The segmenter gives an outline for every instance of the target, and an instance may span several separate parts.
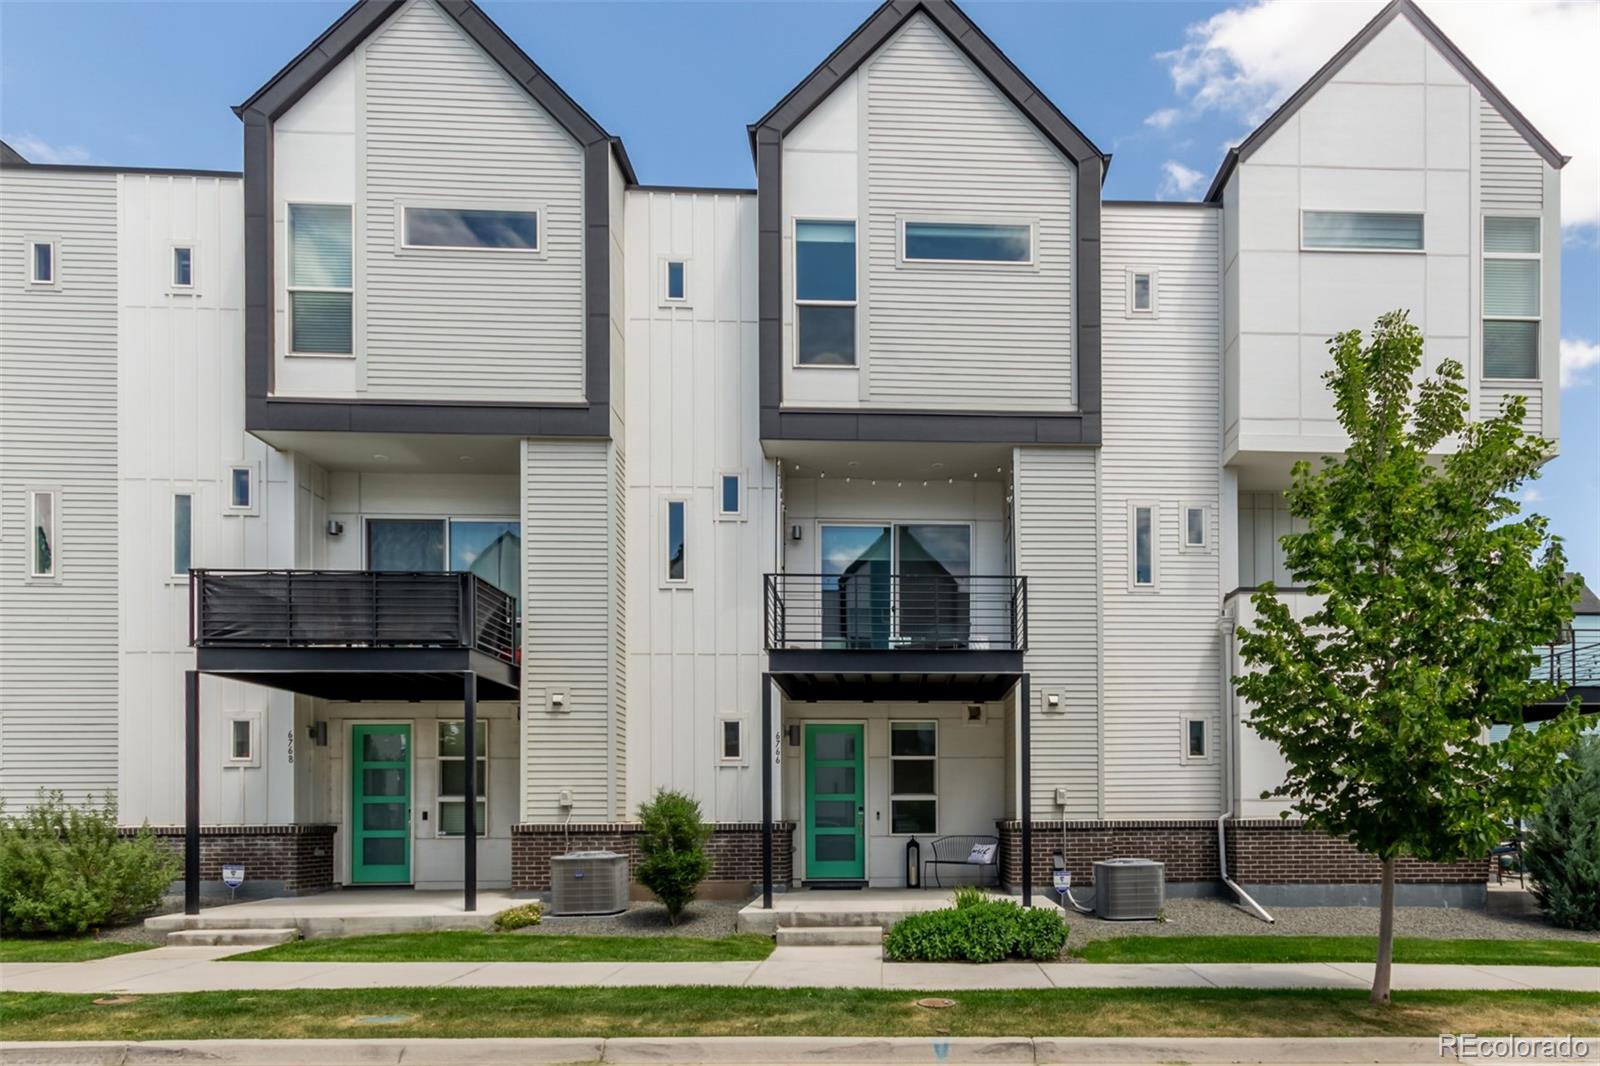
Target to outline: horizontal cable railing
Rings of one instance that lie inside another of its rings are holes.
[[[1580,643],[1576,633],[1571,639],[1540,647],[1540,662],[1533,671],[1536,678],[1572,687],[1587,686],[1600,686],[1600,639]],[[1593,637],[1593,633],[1584,633],[1583,638]]]
[[[517,610],[515,598],[475,574],[458,572],[313,571],[307,570],[191,570],[191,644],[201,647],[318,647],[337,646],[473,648],[507,662],[517,662]]]
[[[767,650],[1027,650],[1027,586],[1025,577],[1009,576],[859,572],[835,575],[782,573],[765,576],[764,615]]]

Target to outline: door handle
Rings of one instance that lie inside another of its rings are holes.
[[[857,826],[858,832],[864,832],[864,806],[858,804],[857,817]]]

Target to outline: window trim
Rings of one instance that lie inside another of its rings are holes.
[[[720,521],[741,521],[747,517],[748,480],[743,469],[723,468],[716,473],[715,490],[716,517]],[[739,506],[736,511],[727,511],[723,509],[724,480],[730,477],[737,478]]]
[[[198,247],[193,241],[172,241],[168,247],[168,287],[176,294],[195,294],[198,290]],[[177,253],[181,250],[187,250],[189,254],[189,282],[184,284],[177,282]]]
[[[228,715],[225,720],[227,724],[225,756],[223,762],[224,767],[260,767],[261,716],[259,712],[237,712]],[[245,722],[249,728],[249,754],[242,758],[235,755],[233,745],[233,731],[235,723]]]
[[[173,488],[170,496],[168,554],[168,560],[171,570],[169,580],[173,583],[183,583],[189,580],[189,570],[179,571],[176,566],[177,560],[177,500],[181,497],[187,497],[189,501],[188,523],[189,527],[189,557],[190,569],[194,569],[197,543],[196,532],[196,498],[198,494],[193,487]]]
[[[659,302],[663,307],[674,308],[691,306],[690,258],[686,256],[664,255],[659,258]],[[679,297],[670,296],[670,268],[673,263],[681,264],[683,268],[683,295]]]
[[[283,237],[283,324],[285,355],[300,358],[357,359],[361,336],[356,320],[358,299],[356,294],[358,251],[357,235],[361,225],[354,202],[310,200],[284,200]],[[352,241],[351,258],[351,287],[298,286],[293,283],[292,244],[292,211],[297,206],[345,207],[350,211]],[[351,298],[351,352],[305,352],[294,349],[294,338],[292,297],[297,292],[350,294]]]
[[[808,216],[795,215],[790,217],[790,305],[792,309],[790,347],[790,364],[792,368],[804,370],[860,370],[859,292],[861,243],[860,220],[855,218]],[[855,254],[852,258],[852,287],[856,296],[849,301],[803,299],[798,296],[798,228],[801,223],[849,223],[853,228]],[[849,364],[806,363],[800,362],[800,318],[799,309],[803,306],[832,307],[848,307],[856,309],[855,335],[857,343]]]
[[[716,745],[717,763],[722,766],[743,766],[748,764],[746,739],[748,730],[745,718],[739,715],[727,714],[717,716]],[[738,751],[735,756],[726,755],[725,734],[726,726],[731,723],[737,727]]]
[[[1137,267],[1131,266],[1126,269],[1125,281],[1126,285],[1126,315],[1130,318],[1159,318],[1159,271],[1155,268]],[[1149,277],[1150,306],[1146,308],[1137,308],[1135,297],[1135,280],[1141,274]]]
[[[464,839],[465,834],[446,832],[443,827],[442,808],[448,802],[465,804],[470,801],[467,797],[443,792],[443,767],[446,762],[466,762],[465,756],[448,756],[441,754],[438,747],[440,726],[454,722],[464,724],[464,718],[435,718],[434,743],[435,778],[434,815],[434,837],[445,839]],[[490,769],[490,719],[479,715],[475,721],[483,731],[483,746],[475,761],[482,762],[483,818],[477,826],[477,836],[481,839],[489,836],[490,809],[489,773]]]
[[[1540,384],[1543,380],[1544,317],[1543,313],[1546,282],[1543,266],[1545,241],[1542,212],[1505,210],[1492,210],[1481,213],[1479,232],[1480,267],[1479,276],[1479,380],[1494,387],[1503,387],[1507,385]],[[1531,261],[1537,263],[1537,275],[1539,288],[1538,313],[1532,316],[1490,314],[1485,307],[1487,265],[1490,260]],[[1484,323],[1493,321],[1532,322],[1536,324],[1536,341],[1534,353],[1535,375],[1530,377],[1492,377],[1488,375],[1484,351]],[[1490,218],[1501,219],[1532,219],[1538,222],[1539,251],[1534,253],[1520,252],[1492,252],[1487,250],[1486,229]]]
[[[1206,504],[1185,502],[1178,508],[1179,532],[1178,543],[1181,551],[1188,553],[1201,553],[1210,550],[1212,540],[1210,528],[1211,516],[1211,507]],[[1198,543],[1193,543],[1188,538],[1189,528],[1188,524],[1189,512],[1199,510],[1202,516],[1201,524],[1202,540]]]
[[[62,525],[61,518],[61,491],[58,487],[33,485],[25,487],[27,516],[25,554],[25,582],[32,584],[60,583],[61,579],[61,561],[60,542]],[[36,572],[34,568],[35,554],[34,531],[36,527],[36,512],[37,496],[47,495],[51,498],[49,543],[51,547],[50,559],[51,565],[47,572]]]
[[[396,218],[395,243],[397,253],[409,254],[418,253],[505,253],[543,259],[546,255],[546,225],[548,216],[544,204],[500,202],[476,202],[468,203],[425,200],[402,200],[395,203]],[[536,245],[531,248],[417,244],[410,243],[407,238],[406,213],[413,208],[429,210],[490,211],[534,214]]]
[[[1127,581],[1129,590],[1138,593],[1153,593],[1159,591],[1160,578],[1161,508],[1159,501],[1147,499],[1128,500],[1127,524]],[[1140,509],[1150,509],[1150,544],[1151,580],[1147,583],[1137,582],[1137,516]]]
[[[1206,764],[1214,762],[1216,746],[1209,714],[1191,712],[1180,714],[1180,763],[1185,764]],[[1203,754],[1195,755],[1190,752],[1189,739],[1191,723],[1200,723],[1202,730],[1205,750]]]
[[[929,801],[934,802],[934,828],[929,832],[923,832],[923,836],[938,836],[942,804],[939,796],[940,774],[940,754],[942,747],[938,718],[891,718],[888,723],[889,731],[887,754],[888,767],[887,800],[890,818],[886,836],[905,838],[916,836],[915,832],[895,832],[895,804],[896,800]],[[932,762],[934,775],[933,790],[932,794],[916,793],[898,793],[894,791],[894,764],[898,761]],[[895,756],[893,748],[893,736],[896,726],[925,726],[932,727],[934,739],[934,752],[932,756]]]
[[[58,290],[60,286],[61,269],[60,256],[60,239],[56,237],[44,237],[30,236],[24,238],[24,281],[27,288],[38,290]],[[36,260],[34,250],[37,245],[46,245],[50,246],[51,277],[47,280],[39,280],[35,275]]]
[[[223,514],[228,515],[255,515],[259,513],[259,486],[260,482],[259,469],[256,464],[244,462],[229,463],[224,469]],[[240,470],[246,471],[248,479],[248,501],[243,507],[234,503],[233,484],[234,474]]]
[[[897,266],[972,269],[1005,269],[1035,271],[1038,267],[1039,220],[1014,217],[955,215],[939,217],[926,214],[896,215],[896,238]],[[907,254],[907,224],[953,225],[958,226],[1003,226],[1023,228],[1028,232],[1028,257],[1024,260],[945,259],[913,257]]]
[[[1375,211],[1338,208],[1301,208],[1299,212],[1299,227],[1298,238],[1299,250],[1304,253],[1368,254],[1393,255],[1424,255],[1428,253],[1427,238],[1426,213],[1422,211],[1379,210]],[[1307,213],[1415,217],[1421,220],[1421,245],[1416,248],[1352,247],[1307,245],[1305,239],[1305,218]]]
[[[691,566],[693,555],[689,550],[691,518],[691,497],[680,494],[663,495],[660,500],[658,517],[660,529],[657,539],[657,558],[660,568],[659,583],[662,588],[675,589],[692,587],[692,572]],[[670,577],[670,506],[675,503],[683,506],[683,530],[684,560],[683,577],[677,578]]]

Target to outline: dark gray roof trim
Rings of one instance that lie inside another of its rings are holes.
[[[1550,166],[1559,170],[1571,159],[1558,151],[1412,0],[1392,0],[1378,14],[1271,115],[1236,147],[1228,151],[1206,194],[1205,200],[1220,200],[1222,192],[1237,165],[1252,154],[1360,51],[1397,17],[1404,16],[1468,83],[1475,87]]]
[[[840,46],[749,130],[757,171],[760,432],[764,440],[907,441],[941,440],[998,443],[1099,445],[1101,438],[1101,190],[1110,156],[1100,151],[1040,92],[951,0],[887,0]],[[782,406],[783,368],[782,343],[782,139],[912,17],[924,13],[968,58],[1076,167],[1074,288],[1075,294],[1074,352],[1077,409],[1071,412],[917,411],[912,412],[787,409]]]
[[[1186,200],[1176,201],[1120,199],[1122,200],[1102,200],[1102,207],[1134,207],[1179,208],[1220,209],[1220,203],[1205,201],[1192,201]]]
[[[585,405],[541,405],[368,401],[279,400],[271,397],[274,360],[272,241],[272,123],[402,6],[400,0],[359,0],[312,44],[234,111],[244,122],[246,333],[246,427],[253,430],[343,431],[606,437],[610,436],[610,160],[615,157],[627,183],[637,182],[621,140],[606,132],[554,82],[470,0],[435,0],[438,6],[584,148]]]
[[[161,176],[239,179],[243,177],[242,171],[102,165],[74,164],[32,164],[13,151],[8,155],[0,154],[0,167],[9,168],[27,167],[30,171],[49,172],[123,174]]]
[[[1575,608],[1575,614],[1582,615],[1600,615],[1600,597],[1583,582],[1581,575],[1573,573],[1567,576],[1578,579],[1580,586],[1580,593]]]
[[[28,160],[4,141],[0,139],[0,165],[13,166],[24,166],[31,165]]]

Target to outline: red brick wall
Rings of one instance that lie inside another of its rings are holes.
[[[1165,879],[1169,882],[1216,881],[1219,876],[1215,822],[1200,820],[1109,821],[1033,822],[1032,883],[1035,887],[1052,884],[1054,851],[1062,850],[1075,884],[1091,885],[1094,861],[1123,857],[1142,857],[1165,863]],[[1001,844],[1002,881],[1008,887],[1019,888],[1022,883],[1021,821],[1011,820],[997,823]]]
[[[1347,840],[1306,831],[1299,820],[1260,819],[1229,822],[1228,831],[1229,873],[1236,882],[1254,884],[1296,884],[1379,883],[1382,865],[1376,859],[1357,851]],[[1396,882],[1406,884],[1484,884],[1492,871],[1488,859],[1468,860],[1450,864],[1428,862],[1403,856],[1396,863]]]
[[[332,825],[256,825],[252,826],[201,826],[201,882],[221,882],[221,867],[225,864],[243,864],[248,882],[282,882],[285,894],[301,895],[333,888],[334,882],[334,839],[336,827]],[[160,845],[182,856],[184,849],[184,826],[158,826],[151,828]],[[121,827],[124,835],[136,834],[139,827]]]
[[[518,892],[547,891],[550,887],[550,858],[573,851],[606,850],[628,855],[630,871],[636,871],[641,858],[638,846],[639,823],[627,823],[519,824],[512,826],[512,889]],[[762,828],[760,823],[717,823],[706,848],[713,864],[708,881],[745,882],[759,883],[762,876]],[[773,823],[773,884],[786,887],[792,876],[792,823]]]

